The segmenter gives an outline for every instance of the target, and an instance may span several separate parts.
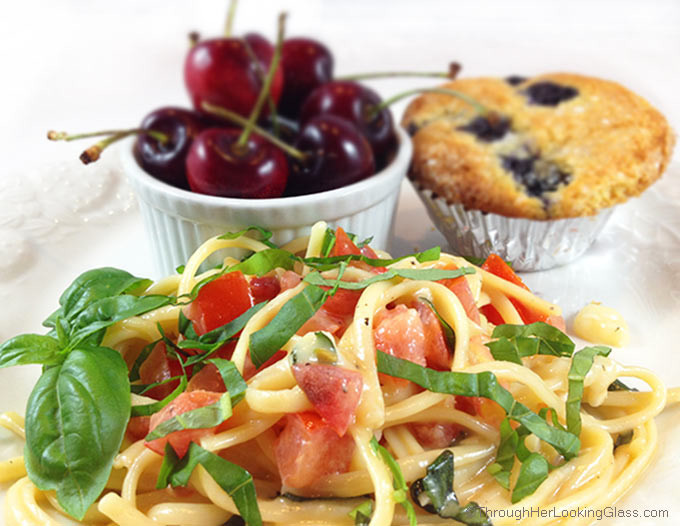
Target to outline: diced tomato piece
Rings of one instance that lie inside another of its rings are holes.
[[[129,438],[134,441],[142,440],[149,432],[150,421],[151,417],[149,416],[139,416],[130,418],[126,432],[128,437]]]
[[[446,423],[425,422],[421,423],[411,423],[408,425],[409,429],[420,444],[422,446],[427,449],[441,449],[450,446],[454,440],[464,432],[466,428],[454,423]]]
[[[363,385],[363,379],[359,372],[331,365],[306,363],[293,365],[292,368],[296,381],[321,417],[342,437],[350,424],[354,421],[356,409],[359,403]]]
[[[450,370],[453,353],[453,349],[449,349],[444,334],[441,323],[430,307],[423,302],[416,301],[414,306],[418,313],[424,328],[425,344],[425,355],[427,366],[439,370]]]
[[[353,317],[361,294],[361,290],[351,290],[339,288],[333,295],[328,298],[322,307],[325,310],[329,313],[341,317]]]
[[[360,255],[361,252],[354,242],[349,237],[342,227],[338,227],[336,230],[336,239],[330,254],[331,257],[350,255]]]
[[[335,294],[327,299],[320,309],[316,312],[314,316],[308,320],[298,332],[298,334],[303,335],[310,332],[323,330],[335,335],[341,336],[352,321],[358,301],[361,295],[361,291],[355,291],[344,289],[338,289]]]
[[[233,320],[254,305],[248,282],[240,271],[234,271],[221,276],[203,286],[200,290],[197,297],[185,310],[185,315],[194,323],[196,331],[199,335],[208,332],[226,324]]]
[[[494,325],[500,325],[505,323],[502,317],[496,308],[491,305],[492,304],[488,304],[483,306],[480,310],[482,314],[486,317],[488,321]]]
[[[197,391],[207,391],[223,393],[227,391],[223,380],[216,366],[209,362],[205,367],[192,376],[187,385],[186,392]]]
[[[374,319],[374,341],[376,349],[423,366],[426,366],[425,347],[425,332],[423,324],[417,311],[401,304],[392,309],[380,309]],[[380,374],[380,380],[384,385],[403,386],[408,384],[407,380],[392,377]]]
[[[334,335],[340,335],[343,331],[344,333],[343,320],[329,313],[325,309],[321,308],[309,319],[304,324],[297,332],[298,335],[303,335],[310,332],[321,331],[326,331]]]
[[[245,380],[247,380],[254,376],[258,372],[263,370],[284,358],[287,356],[287,352],[283,350],[279,350],[267,360],[258,368],[256,368],[252,361],[249,353],[247,353],[244,365],[244,371],[243,376]]]
[[[265,276],[263,277],[253,277],[250,281],[250,291],[253,299],[253,303],[256,304],[273,299],[275,297],[279,294],[281,287],[276,277],[270,276]]]
[[[477,416],[487,423],[499,429],[501,421],[505,418],[506,414],[502,407],[496,401],[481,397],[474,397],[456,396],[455,401],[455,405],[456,409],[467,413],[473,416]]]
[[[566,325],[565,321],[563,317],[559,315],[549,315],[545,320],[546,323],[558,329],[563,332],[567,331],[566,330]]]
[[[281,292],[291,289],[297,286],[301,282],[302,278],[300,275],[293,271],[288,270],[284,272],[281,276],[280,281],[280,286]]]
[[[347,255],[363,255],[372,259],[377,259],[377,255],[373,250],[373,249],[366,245],[360,249],[357,246],[349,237],[342,227],[338,227],[336,231],[336,240],[330,254],[331,257]],[[382,273],[386,271],[386,267],[375,267],[360,261],[350,263],[354,266],[376,273]]]
[[[191,410],[206,406],[217,402],[223,393],[197,390],[182,393],[160,411],[151,416],[150,425],[150,432],[161,423],[175,416]],[[181,459],[187,452],[191,442],[198,442],[202,437],[215,432],[220,426],[212,428],[204,429],[189,429],[173,432],[164,437],[145,443],[146,447],[162,455],[168,442]]]
[[[374,335],[375,347],[380,350],[403,359],[409,360],[422,366],[426,366],[425,349],[425,334],[423,324],[417,311],[401,304],[392,309],[383,309],[378,312],[374,320]]]
[[[167,354],[165,342],[159,342],[154,348],[147,358],[142,364],[139,369],[140,381],[146,385],[167,380],[182,373],[181,368],[176,359],[170,358]],[[175,380],[155,387],[145,392],[144,395],[157,400],[162,399],[169,395],[179,384],[179,380]]]
[[[451,290],[459,299],[469,319],[475,323],[479,324],[480,320],[480,315],[467,279],[462,276],[457,278],[441,280],[441,283]]]
[[[284,427],[275,442],[274,451],[276,461],[283,484],[288,487],[297,488],[303,488],[311,485],[323,477],[331,474],[348,472],[354,448],[354,443],[351,435],[346,434],[341,437],[318,415],[313,412],[304,412],[286,415]]]
[[[522,280],[506,262],[496,254],[492,254],[487,257],[481,268],[501,278],[525,289],[529,290]],[[524,305],[514,298],[510,298],[510,300],[520,316],[524,324],[529,324],[540,321],[546,322],[549,316],[543,313],[534,310]],[[496,309],[492,306],[483,310],[490,322],[496,325],[503,323],[502,318]]]

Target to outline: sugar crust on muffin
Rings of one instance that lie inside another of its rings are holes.
[[[496,114],[495,118],[487,119],[464,101],[445,94],[427,93],[414,100],[405,111],[402,124],[412,136],[415,150],[409,176],[420,186],[431,190],[450,204],[459,203],[467,208],[513,217],[548,219],[588,216],[638,195],[662,175],[670,159],[675,140],[673,132],[664,116],[641,97],[615,82],[575,74],[555,73],[529,78],[465,78],[453,81],[441,87],[467,93]]]

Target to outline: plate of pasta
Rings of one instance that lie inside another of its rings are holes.
[[[402,201],[396,227],[395,257],[340,229],[318,222],[308,236],[278,247],[269,241],[269,232],[257,227],[209,239],[174,275],[153,281],[110,265],[82,271],[50,303],[51,313],[28,333],[6,338],[0,349],[0,374],[8,400],[0,419],[0,474],[5,524],[182,525],[369,524],[373,526],[457,523],[472,525],[535,524],[663,524],[673,519],[672,481],[680,469],[669,442],[677,433],[677,367],[668,361],[673,308],[678,311],[673,282],[664,287],[669,300],[649,313],[659,319],[658,331],[639,325],[648,319],[631,320],[632,347],[648,350],[648,356],[581,341],[565,334],[565,322],[586,300],[597,299],[603,283],[593,283],[593,296],[572,290],[583,272],[602,277],[617,265],[596,247],[581,265],[520,277],[498,256],[473,262],[421,244],[438,240],[423,222],[409,219],[411,201]],[[605,233],[600,249],[629,236],[628,254],[659,241],[644,231],[672,193],[672,189],[645,197]],[[638,276],[621,277],[621,295],[632,282],[658,299],[665,280],[678,260],[666,258],[647,263],[636,260]],[[217,267],[203,264],[217,253],[224,263]],[[645,505],[667,515],[643,516]],[[16,407],[27,399],[25,414]],[[654,356],[654,345],[667,346]]]

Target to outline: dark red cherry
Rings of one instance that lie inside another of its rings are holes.
[[[357,182],[375,173],[375,165],[372,150],[366,139],[351,122],[333,115],[322,115],[309,119],[300,130],[299,137],[295,144],[295,148],[305,154],[305,160],[292,160],[289,188],[285,191],[289,195],[307,194],[341,187]]]
[[[297,118],[303,103],[310,93],[319,86],[331,81],[333,74],[334,59],[329,49],[320,42],[307,38],[289,38],[284,41],[282,49],[282,62],[284,74],[284,85],[279,107],[280,113],[291,118]]]
[[[193,111],[175,107],[163,107],[152,112],[143,119],[140,128],[160,132],[166,137],[167,141],[160,141],[150,135],[142,134],[138,135],[134,147],[134,154],[138,163],[146,172],[167,183],[187,190],[188,186],[186,175],[185,159],[194,138],[205,128],[205,124],[199,115]]]
[[[288,178],[288,167],[285,154],[277,147],[255,133],[251,133],[242,148],[237,145],[243,130],[230,128],[210,128],[199,134],[193,142],[186,160],[187,176],[190,187],[194,192],[218,196],[241,198],[273,198],[282,196]]]
[[[250,47],[256,56],[262,60],[262,57],[266,57],[266,64],[263,63],[263,75],[266,74],[267,68],[269,65],[274,52],[274,47],[270,41],[259,33],[251,32],[244,35],[243,38]]]
[[[334,81],[322,85],[315,89],[305,101],[301,109],[300,120],[303,125],[313,117],[319,115],[336,115],[353,123],[367,139],[372,148],[376,159],[381,159],[389,156],[396,143],[396,138],[391,114],[388,108],[384,108],[376,113],[375,109],[381,101],[379,95],[371,89],[356,82],[348,81]]]
[[[199,42],[190,49],[185,62],[184,71],[185,82],[195,108],[201,112],[202,102],[208,102],[234,111],[244,116],[249,115],[258,97],[264,74],[268,69],[273,53],[271,46],[267,47],[253,39],[249,43],[252,52],[247,48],[244,39],[234,38],[218,38]],[[276,104],[281,94],[283,83],[283,75],[282,68],[277,68],[270,91],[271,96]],[[266,115],[268,109],[266,104],[261,114]],[[259,60],[252,60],[253,52]]]

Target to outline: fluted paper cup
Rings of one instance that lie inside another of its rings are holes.
[[[580,256],[589,248],[603,228],[613,212],[613,207],[605,209],[595,216],[562,219],[540,220],[507,217],[496,214],[466,209],[460,204],[449,204],[441,197],[413,182],[415,188],[435,225],[448,241],[453,252],[459,255],[486,258],[490,253],[495,253],[512,264],[514,269],[520,271],[531,271],[544,270],[567,264]]]

